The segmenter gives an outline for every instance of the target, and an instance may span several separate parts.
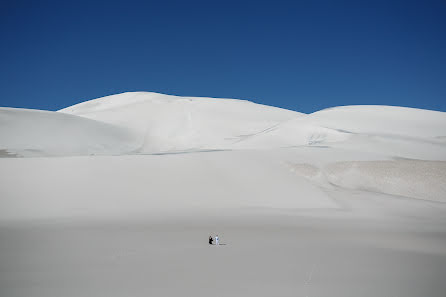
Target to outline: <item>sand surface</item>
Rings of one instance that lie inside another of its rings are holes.
[[[10,297],[227,296],[353,297],[366,296],[399,297],[445,297],[446,287],[446,113],[401,107],[379,106],[346,106],[327,109],[309,115],[241,100],[185,97],[143,92],[130,92],[87,101],[56,112],[8,108],[0,108],[0,296]],[[208,246],[208,236],[219,234],[222,246]]]
[[[429,222],[428,227],[419,228],[416,219],[371,221],[360,219],[322,218],[314,213],[310,216],[297,213],[263,212],[249,211],[243,214],[228,212],[210,216],[204,214],[191,217],[163,219],[153,221],[73,222],[43,222],[36,224],[5,226],[0,227],[0,259],[1,267],[0,284],[2,296],[179,296],[207,296],[211,291],[220,296],[433,296],[444,296],[446,268],[446,235],[443,222]],[[225,246],[209,246],[207,242],[208,235],[217,232]]]
[[[335,174],[328,160],[371,159],[369,155],[349,155],[334,151],[327,160],[323,152],[315,148],[260,152],[215,152],[140,156],[4,159],[0,160],[1,185],[0,190],[0,296],[7,296],[207,296],[213,292],[219,296],[443,296],[446,289],[446,207],[444,203],[332,185],[310,168],[329,168],[331,175]],[[223,246],[209,246],[207,241],[210,234],[220,236]]]

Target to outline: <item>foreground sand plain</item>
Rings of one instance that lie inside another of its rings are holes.
[[[150,221],[50,222],[35,224],[1,226],[0,230],[1,288],[2,296],[179,296],[207,296],[212,292],[220,296],[444,296],[446,267],[446,239],[443,222],[430,222],[429,226],[419,227],[419,218],[383,220],[328,218],[322,214],[302,215],[298,213],[263,212],[259,215],[255,211],[243,213],[224,212],[213,216],[203,215]],[[217,231],[224,246],[211,246],[207,245],[207,236]]]
[[[328,155],[323,148],[295,148],[273,151],[228,151],[157,155],[49,158],[5,158],[0,160],[1,185],[0,190],[0,290],[1,296],[202,296],[357,296],[443,296],[446,289],[446,204],[439,202],[352,188],[352,181],[345,187],[336,185],[316,174],[308,174],[308,168],[329,168],[331,178],[335,173],[331,162],[373,161],[377,156],[332,149]],[[224,246],[209,246],[206,239],[218,233]]]

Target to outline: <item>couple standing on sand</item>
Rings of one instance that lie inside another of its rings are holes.
[[[219,238],[217,234],[215,237],[215,245],[219,245]],[[212,245],[214,240],[211,235],[210,237],[209,235],[209,244]]]

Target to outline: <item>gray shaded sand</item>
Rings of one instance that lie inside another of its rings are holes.
[[[434,220],[420,228],[416,218],[392,221],[388,219],[378,220],[331,217],[324,214],[308,216],[300,213],[249,212],[245,213],[227,211],[218,215],[197,215],[180,219],[169,218],[152,220],[77,222],[62,221],[9,224],[0,228],[0,295],[9,297],[36,296],[206,296],[213,294],[220,296],[413,296],[443,297],[446,290],[446,235],[443,223]],[[208,236],[218,233],[224,246],[208,246]]]
[[[20,156],[14,153],[9,152],[9,151],[4,149],[0,149],[0,158],[13,158],[18,157]]]

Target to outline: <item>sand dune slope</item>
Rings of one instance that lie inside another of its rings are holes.
[[[239,148],[251,148],[313,146],[344,149],[352,151],[366,152],[383,156],[433,160],[446,160],[446,113],[419,109],[385,106],[346,106],[327,109],[281,123],[266,133],[259,133],[233,146]]]
[[[0,130],[0,150],[21,155],[44,155],[48,156],[102,154],[145,154],[211,150],[223,150],[270,149],[296,147],[317,147],[334,148],[379,155],[383,158],[393,157],[432,160],[446,160],[446,113],[409,108],[384,106],[349,106],[326,109],[309,115],[241,100],[173,96],[144,92],[129,92],[83,102],[56,112],[49,112],[14,109],[2,109],[1,113],[3,124]]]
[[[21,156],[64,156],[97,154],[102,155],[120,154],[127,153],[135,149],[136,144],[135,139],[131,132],[126,129],[109,124],[71,115],[47,111],[7,108],[0,108],[0,149],[6,154]]]
[[[284,121],[300,117],[301,113],[253,103],[246,100],[183,97],[144,92],[130,92],[96,99],[81,103],[64,109],[58,112],[72,114],[128,128],[135,132],[140,137],[140,153],[150,153],[204,149],[220,149],[231,148],[232,144],[250,135],[271,129]]]

